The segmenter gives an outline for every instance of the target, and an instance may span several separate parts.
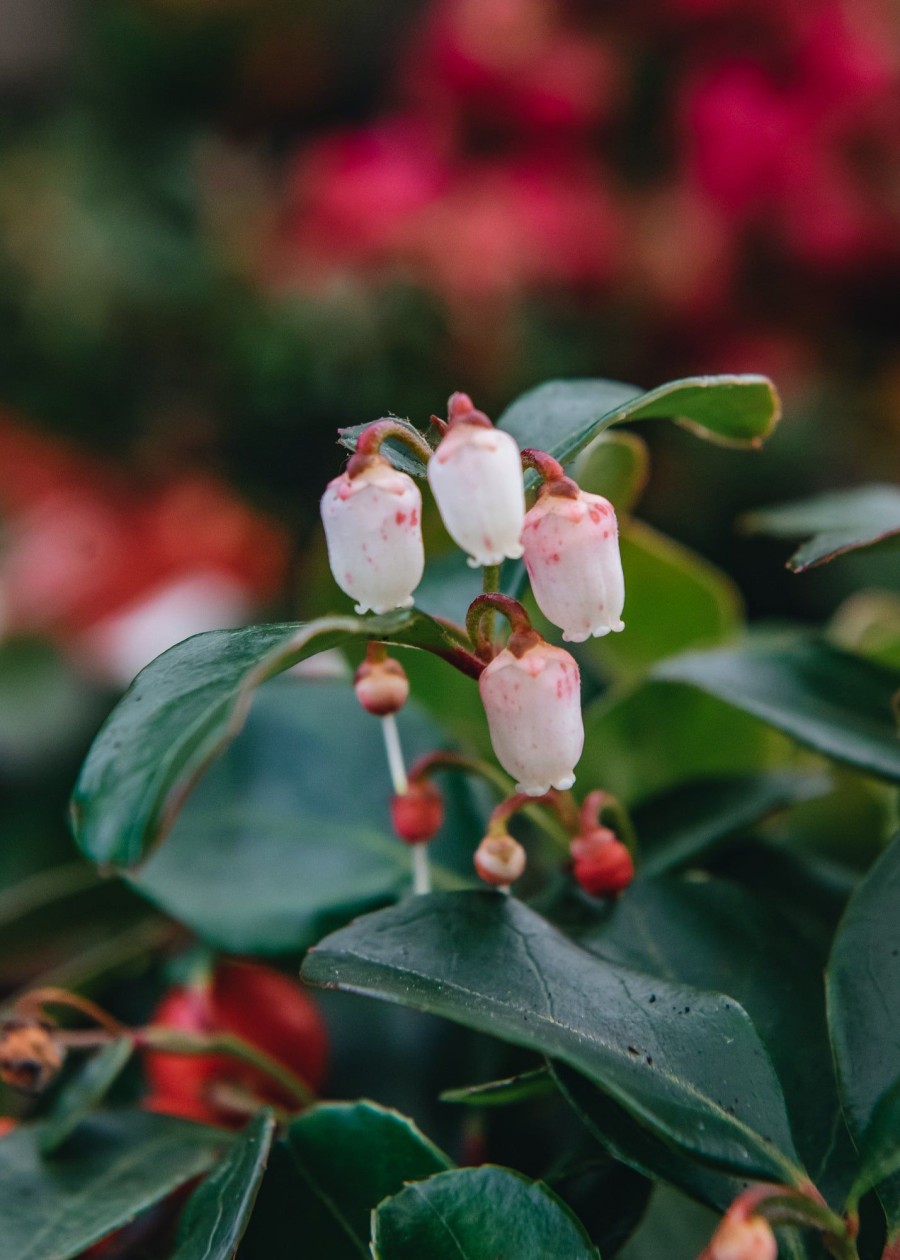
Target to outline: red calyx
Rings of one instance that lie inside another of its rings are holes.
[[[444,806],[442,794],[430,779],[411,780],[406,794],[393,796],[391,802],[391,813],[394,829],[399,838],[410,845],[430,841],[442,827],[444,819]]]
[[[634,877],[634,863],[630,852],[608,827],[598,827],[572,840],[570,849],[574,862],[574,877],[583,890],[594,896],[615,896],[629,886]]]
[[[230,1033],[259,1048],[316,1090],[321,1089],[327,1068],[328,1044],[325,1024],[313,1000],[295,981],[265,965],[234,960],[220,962],[208,983],[171,988],[155,1011],[150,1023],[189,1032],[204,1033]],[[262,1070],[226,1055],[185,1055],[147,1051],[144,1064],[151,1092],[143,1105],[148,1109],[212,1124],[229,1125],[241,1124],[246,1117],[230,1109],[222,1098],[216,1099],[216,1085],[280,1106],[296,1109],[296,1098],[289,1095]]]

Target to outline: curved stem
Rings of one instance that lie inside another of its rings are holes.
[[[547,452],[534,448],[524,448],[520,453],[523,468],[535,470],[544,482],[549,482],[566,479],[566,474],[562,464]]]
[[[126,1026],[91,1000],[63,989],[47,986],[32,990],[26,993],[15,1002],[14,1009],[18,1014],[33,1014],[41,1017],[44,1005],[57,1005],[76,1010],[85,1015],[114,1036],[128,1036],[132,1033]]]
[[[138,1047],[156,1052],[193,1055],[223,1054],[249,1064],[262,1071],[303,1106],[311,1105],[316,1099],[315,1093],[306,1082],[262,1051],[239,1038],[229,1034],[196,1034],[159,1025],[151,1025],[132,1034]]]
[[[599,826],[609,826],[634,856],[637,848],[637,840],[630,813],[617,797],[603,790],[595,790],[588,794],[581,807],[581,828],[586,832]]]
[[[528,614],[522,605],[511,597],[493,592],[478,595],[467,611],[466,626],[477,655],[484,660],[490,660],[494,652],[494,646],[485,629],[485,620],[496,611],[501,613],[509,622],[512,631],[510,650],[516,650],[512,645],[512,639],[518,640],[518,646],[521,652],[541,637],[533,630]]]
[[[423,463],[427,464],[434,451],[422,435],[412,427],[392,418],[384,418],[375,421],[363,429],[357,441],[356,449],[347,466],[348,474],[352,477],[364,468],[370,458],[379,454],[382,443],[388,438],[392,438],[404,444],[416,454]]]

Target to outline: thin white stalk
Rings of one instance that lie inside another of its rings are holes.
[[[414,895],[427,894],[432,891],[427,842],[411,845],[413,884]]]
[[[398,730],[394,715],[390,714],[382,718],[382,728],[390,775],[394,793],[399,796],[405,795],[408,791],[408,783],[404,759],[400,742]]]
[[[382,729],[391,780],[395,795],[402,796],[408,793],[408,779],[397,726],[394,715],[388,715],[382,718]],[[411,856],[413,887],[414,894],[426,894],[432,891],[427,842],[411,845]]]

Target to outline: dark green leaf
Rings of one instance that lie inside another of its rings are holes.
[[[741,625],[742,611],[740,596],[729,578],[697,554],[639,521],[631,520],[623,523],[620,533],[620,547],[627,588],[624,633],[590,640],[582,648],[588,658],[603,674],[629,681],[644,672],[652,663],[693,647],[712,646],[733,637]]]
[[[692,687],[650,682],[623,694],[604,696],[585,709],[585,749],[577,770],[580,791],[602,786],[633,806],[683,782],[764,771],[786,763],[794,751],[791,744],[766,724]]]
[[[556,1087],[548,1067],[542,1067],[512,1077],[443,1091],[440,1097],[441,1101],[476,1106],[499,1107],[552,1095]]]
[[[475,892],[419,896],[360,920],[332,936],[307,955],[303,975],[313,983],[369,994],[436,1013],[560,1060],[587,1076],[654,1132],[708,1162],[746,1174],[792,1180],[799,1176],[781,1093],[765,1052],[746,1014],[730,999],[652,980],[628,969],[597,961],[521,903],[498,894]]]
[[[275,1122],[270,1113],[263,1111],[253,1118],[227,1154],[193,1193],[181,1218],[173,1260],[228,1260],[236,1254],[237,1248],[247,1226],[266,1167],[275,1130]]]
[[[134,1050],[134,1042],[129,1038],[121,1038],[92,1053],[74,1076],[64,1084],[54,1101],[51,1112],[41,1131],[40,1147],[42,1155],[51,1155],[70,1135],[81,1121],[96,1108],[126,1065]]]
[[[743,517],[740,523],[747,532],[792,539],[811,535],[788,560],[787,567],[797,573],[831,560],[844,553],[873,545],[900,533],[900,487],[885,484],[867,486],[820,495],[806,500],[758,510]]]
[[[860,1142],[860,1171],[849,1196],[849,1201],[855,1206],[865,1193],[900,1173],[900,1079],[896,1084],[884,1095],[875,1108],[870,1122]]]
[[[600,380],[551,381],[527,392],[504,411],[496,423],[514,435],[521,446],[546,450],[563,463],[569,462],[600,432],[616,424],[645,419],[669,418],[710,440],[729,445],[760,446],[780,418],[780,401],[771,381],[760,375],[695,377],[668,383],[646,393],[624,383]]]
[[[231,1139],[229,1135],[198,1125],[148,1113],[122,1112],[86,1119],[57,1154],[46,1160],[39,1155],[42,1125],[23,1126],[0,1142],[0,1218],[3,1222],[2,1243],[4,1260],[67,1260],[119,1228],[187,1182],[204,1173]]]
[[[647,802],[635,811],[633,819],[639,842],[641,876],[656,875],[685,866],[705,857],[724,840],[773,813],[823,795],[830,790],[830,781],[825,775],[774,772],[688,782]]]
[[[833,648],[823,642],[811,639],[786,638],[775,641],[752,642],[735,649],[691,653],[662,663],[652,671],[656,679],[691,684],[763,720],[816,751],[881,778],[900,782],[900,744],[890,698],[900,686],[900,673]]]
[[[602,495],[610,500],[619,514],[629,512],[638,500],[645,486],[649,473],[649,456],[646,444],[638,435],[628,431],[603,432],[581,453],[571,470],[571,474],[585,491]]]
[[[102,865],[132,866],[139,863],[167,832],[188,793],[202,773],[241,730],[256,688],[268,679],[316,653],[356,639],[381,638],[427,648],[440,654],[451,646],[438,624],[419,612],[395,613],[380,618],[330,617],[305,625],[279,624],[210,632],[192,637],[164,653],[142,671],[101,729],[82,768],[72,801],[73,826],[78,843],[88,856]]]
[[[852,1177],[853,1155],[841,1118],[826,1025],[822,976],[825,958],[795,927],[758,897],[721,879],[690,880],[669,878],[638,881],[603,915],[586,916],[571,932],[580,945],[604,959],[669,981],[729,995],[747,1011],[767,1048],[781,1081],[799,1151],[816,1184],[826,1193],[844,1194]]]
[[[293,1122],[276,1147],[277,1164],[273,1161],[273,1177],[267,1177],[241,1253],[242,1260],[278,1260],[303,1254],[335,1260],[355,1260],[360,1256],[369,1257],[370,1214],[383,1199],[401,1190],[404,1184],[453,1167],[451,1161],[418,1130],[412,1121],[394,1111],[368,1101],[324,1104],[309,1109]]]
[[[829,1019],[833,1046],[848,1124],[858,1146],[864,1151],[864,1140],[875,1120],[879,1103],[900,1084],[900,943],[900,836],[896,838],[850,899],[836,937],[827,973]],[[890,1232],[900,1231],[900,1176],[894,1176],[881,1185],[879,1193],[886,1210]]]
[[[390,784],[379,722],[360,708],[348,681],[316,681],[281,677],[261,687],[240,738],[212,766],[184,808],[167,840],[128,881],[138,890],[215,947],[232,952],[276,954],[302,950],[352,916],[394,900],[411,882],[410,849],[393,836],[389,816]],[[471,831],[481,826],[472,810],[469,788],[458,775],[448,791],[446,824],[432,848],[436,884],[449,877],[442,867],[443,856],[461,834],[467,837],[466,868],[471,861]],[[410,702],[396,718],[405,756],[409,761],[443,742],[437,729]]]
[[[599,1255],[580,1223],[548,1187],[511,1170],[488,1165],[443,1173],[410,1186],[380,1205],[373,1220],[372,1253],[376,1260],[481,1260],[518,1260],[527,1256],[547,1260],[599,1260]]]
[[[394,467],[413,476],[426,477],[426,466],[422,461],[405,443],[394,438],[389,438],[384,441],[380,451],[389,458]],[[372,422],[339,429],[339,443],[350,451],[355,451],[361,434]],[[429,439],[409,421],[396,417],[389,417],[396,423],[409,430],[415,439]]]
[[[640,1227],[619,1255],[619,1260],[681,1260],[693,1260],[704,1250],[719,1222],[719,1215],[697,1205],[668,1187],[660,1186],[654,1192],[649,1209]]]

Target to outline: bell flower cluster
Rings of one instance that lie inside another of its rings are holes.
[[[496,566],[504,560],[523,557],[538,607],[568,643],[623,630],[624,585],[615,512],[608,500],[581,490],[552,457],[541,451],[521,451],[512,435],[496,428],[465,393],[455,393],[449,400],[447,422],[437,421],[442,436],[434,451],[417,432],[392,420],[376,421],[364,430],[345,471],[329,483],[320,505],[332,572],[339,586],[356,601],[356,611],[382,613],[411,606],[424,570],[421,495],[413,479],[380,453],[380,444],[387,435],[408,442],[427,466],[427,478],[446,530],[475,566]],[[498,652],[492,641],[481,645],[484,665],[479,684],[495,755],[523,793],[534,796],[571,787],[584,742],[578,665],[569,653],[544,641],[529,625],[527,634],[514,633],[508,646]],[[524,468],[535,468],[544,480],[532,507],[526,511]]]

